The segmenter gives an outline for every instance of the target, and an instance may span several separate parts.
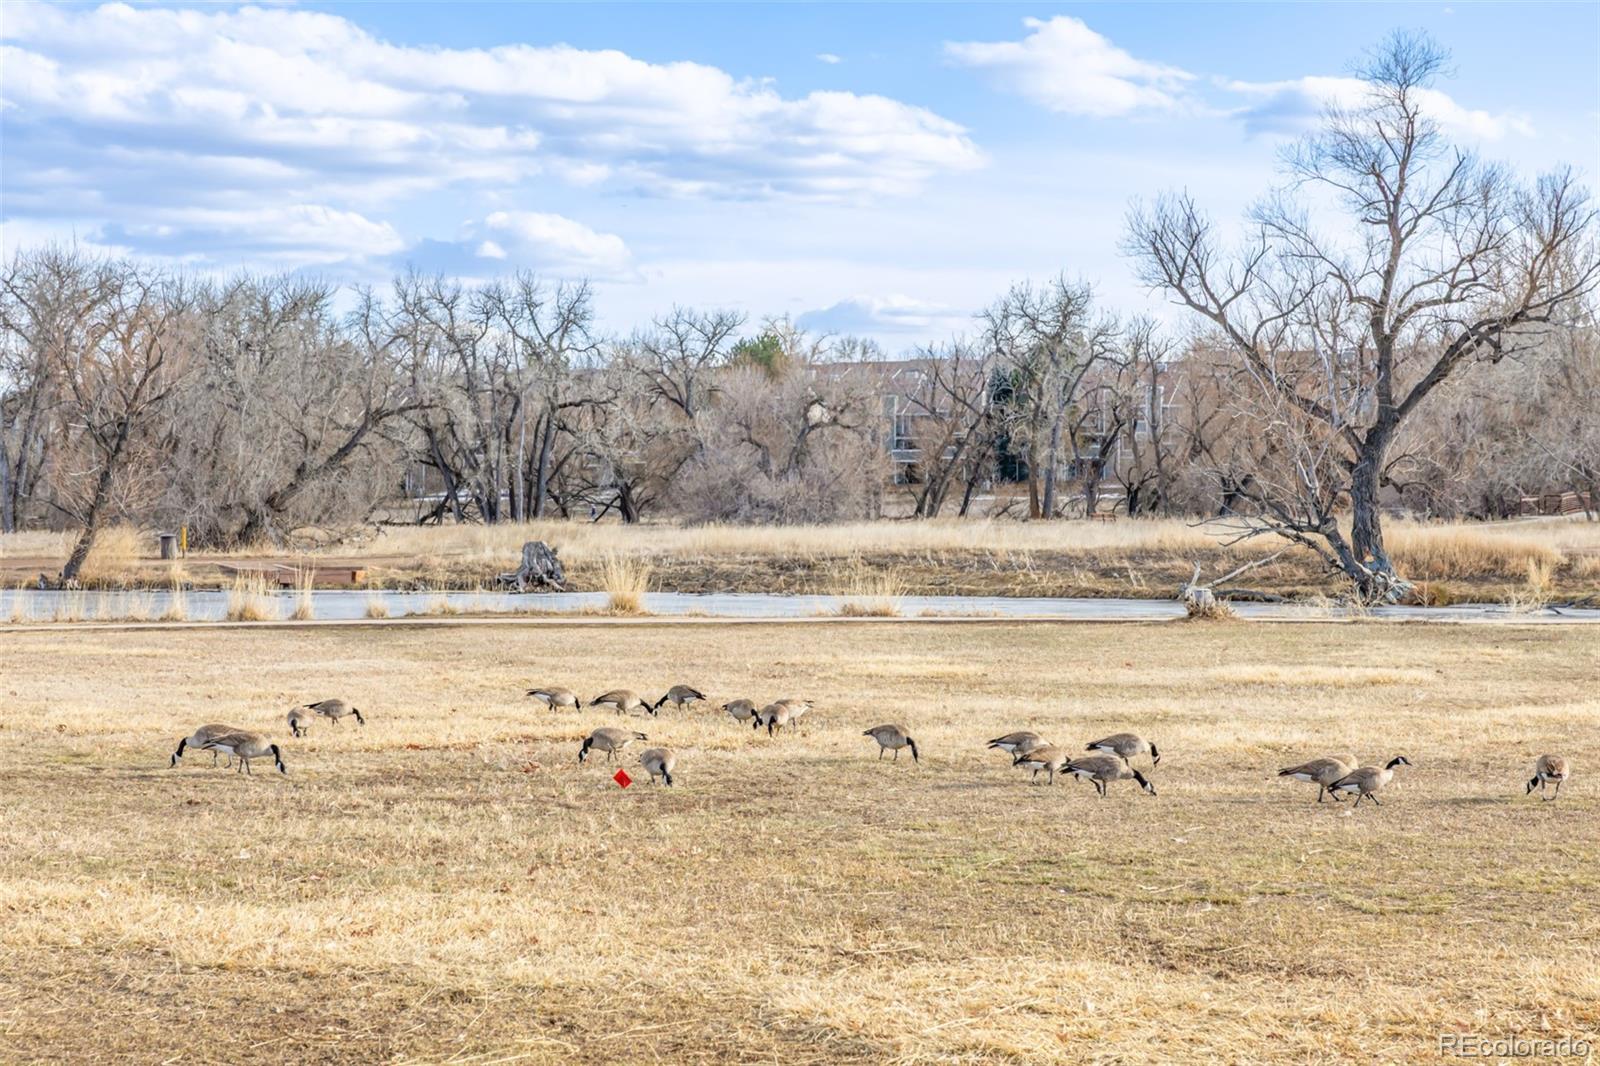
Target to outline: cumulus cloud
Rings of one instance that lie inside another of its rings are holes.
[[[284,9],[192,10],[107,5],[90,10],[29,5],[7,13],[3,97],[9,124],[45,125],[118,144],[260,158],[299,171],[303,181],[397,181],[396,192],[473,181],[503,184],[546,172],[580,181],[612,181],[642,192],[737,196],[835,196],[903,190],[940,171],[975,166],[980,156],[962,128],[930,111],[881,96],[836,92],[785,98],[765,81],[741,80],[716,67],[691,62],[649,63],[619,51],[511,44],[477,50],[391,45],[339,15]]]
[[[558,277],[582,277],[598,281],[636,281],[640,278],[630,250],[621,236],[598,231],[580,222],[558,214],[520,210],[500,210],[464,224],[455,239],[422,239],[389,257],[389,265],[397,270],[411,268],[463,277],[479,278],[504,273],[511,269],[527,269]]]
[[[854,200],[914,190],[936,174],[980,165],[982,158],[963,128],[931,111],[879,95],[832,91],[785,97],[769,81],[741,79],[705,63],[643,61],[619,51],[522,44],[456,49],[386,42],[341,15],[285,8],[161,8],[112,3],[93,8],[22,4],[8,9],[0,30],[0,111],[5,121],[6,159],[0,182],[6,219],[73,224],[138,253],[175,255],[190,240],[194,259],[273,262],[300,247],[305,263],[382,259],[410,250],[388,219],[410,202],[447,191],[494,205],[522,202],[540,184],[619,191],[632,195],[748,199]],[[561,228],[554,215],[480,215],[477,249],[551,260],[618,273],[632,269],[619,236]]]
[[[1057,112],[1103,118],[1154,112],[1181,112],[1236,118],[1251,134],[1296,134],[1313,126],[1327,105],[1352,106],[1361,103],[1368,84],[1350,76],[1309,76],[1265,83],[1217,77],[1208,83],[1213,96],[1223,94],[1222,106],[1203,101],[1197,76],[1175,67],[1136,58],[1074,17],[1058,16],[1048,20],[1024,19],[1030,33],[1018,41],[946,43],[946,54],[954,63],[986,72],[1002,87]],[[1467,108],[1439,89],[1419,91],[1424,108],[1445,128],[1458,136],[1493,141],[1511,134],[1532,135],[1531,125],[1525,117]]]
[[[956,64],[988,72],[998,84],[1056,112],[1097,117],[1118,117],[1146,111],[1173,111],[1189,104],[1188,85],[1195,77],[1179,68],[1134,57],[1075,17],[1058,16],[1045,20],[1027,18],[1023,23],[1031,32],[1018,41],[946,43],[945,54]]]
[[[615,278],[630,273],[633,268],[631,253],[621,236],[597,231],[584,224],[556,214],[521,211],[499,211],[490,214],[472,231],[481,238],[477,254],[491,258],[511,258],[528,265],[558,273],[604,278]]]
[[[1314,125],[1327,106],[1359,107],[1369,91],[1368,83],[1354,77],[1309,76],[1286,81],[1265,82],[1229,81],[1223,84],[1229,90],[1254,100],[1233,113],[1250,133],[1298,133]],[[1419,105],[1442,127],[1456,135],[1479,140],[1498,140],[1510,134],[1532,135],[1532,126],[1525,117],[1467,108],[1442,91],[1435,89],[1417,90]]]
[[[924,336],[952,332],[970,324],[970,315],[950,307],[900,294],[866,295],[852,297],[823,308],[806,311],[797,317],[796,324],[807,330],[824,333],[853,334],[876,336],[911,335]]]

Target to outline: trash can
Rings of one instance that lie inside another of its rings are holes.
[[[176,559],[178,552],[178,535],[174,533],[158,533],[159,540],[160,558],[164,560]]]

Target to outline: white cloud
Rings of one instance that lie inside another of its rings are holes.
[[[161,9],[109,4],[92,10],[24,5],[8,10],[3,33],[8,40],[0,89],[10,125],[51,126],[84,142],[258,158],[299,170],[301,190],[370,177],[401,193],[465,182],[509,184],[546,172],[580,183],[613,182],[647,193],[723,196],[839,197],[912,188],[935,173],[979,164],[979,154],[961,127],[925,109],[880,96],[837,92],[786,98],[765,81],[740,80],[715,67],[691,62],[649,63],[617,51],[512,44],[479,50],[391,45],[339,15],[285,9]]]
[[[306,203],[239,208],[192,207],[155,209],[133,221],[107,223],[99,228],[97,239],[175,261],[243,263],[238,249],[247,249],[250,261],[288,268],[371,259],[396,254],[406,243],[391,224],[325,205]]]
[[[1187,86],[1194,76],[1178,68],[1135,58],[1075,17],[1057,16],[1047,20],[1028,18],[1023,23],[1031,32],[1020,41],[945,43],[945,53],[957,64],[989,72],[1000,85],[1056,112],[1097,117],[1117,117],[1147,111],[1172,111],[1188,105]]]
[[[555,214],[524,211],[500,211],[489,214],[480,224],[468,228],[470,235],[484,235],[475,253],[482,258],[515,260],[518,264],[562,275],[613,279],[630,275],[633,270],[632,256],[623,239],[615,234],[601,233],[577,221]]]
[[[1369,91],[1369,83],[1353,77],[1308,76],[1292,80],[1268,82],[1228,81],[1222,84],[1230,91],[1254,98],[1256,102],[1234,112],[1251,132],[1298,132],[1314,125],[1328,105],[1348,108],[1361,106]],[[1532,136],[1532,124],[1523,116],[1466,108],[1440,89],[1421,89],[1416,92],[1421,108],[1445,129],[1456,135],[1481,140],[1498,140],[1512,133]]]
[[[842,56],[832,53],[825,52],[817,54],[815,58],[822,63],[830,65],[836,65],[843,62]]]

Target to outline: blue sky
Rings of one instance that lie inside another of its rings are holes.
[[[1349,99],[1351,62],[1392,29],[1426,29],[1454,53],[1455,76],[1439,85],[1434,112],[1456,140],[1527,174],[1570,162],[1592,183],[1600,163],[1600,4],[789,4],[745,5],[279,4],[263,7],[10,4],[0,14],[5,63],[0,69],[0,213],[5,251],[58,238],[206,272],[306,270],[340,281],[377,285],[406,267],[476,278],[520,268],[594,280],[603,326],[625,332],[674,304],[791,315],[810,328],[870,334],[894,352],[956,332],[1012,281],[1061,273],[1093,282],[1107,306],[1128,312],[1160,308],[1136,286],[1116,247],[1129,202],[1185,187],[1221,218],[1235,218],[1275,182],[1275,155],[1330,100]]]

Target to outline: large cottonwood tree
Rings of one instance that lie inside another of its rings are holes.
[[[1252,505],[1247,533],[1272,532],[1311,548],[1371,601],[1394,600],[1410,591],[1385,547],[1379,503],[1393,444],[1402,426],[1449,379],[1474,363],[1497,363],[1536,343],[1577,314],[1599,278],[1594,211],[1587,193],[1568,170],[1548,174],[1527,185],[1449,141],[1430,110],[1447,55],[1426,37],[1397,33],[1376,50],[1359,72],[1365,87],[1362,100],[1327,110],[1319,128],[1285,155],[1289,182],[1252,211],[1244,245],[1227,250],[1215,226],[1188,194],[1174,194],[1132,214],[1126,243],[1144,281],[1209,321],[1244,372],[1241,412],[1282,443],[1278,468],[1262,470],[1245,491]]]

